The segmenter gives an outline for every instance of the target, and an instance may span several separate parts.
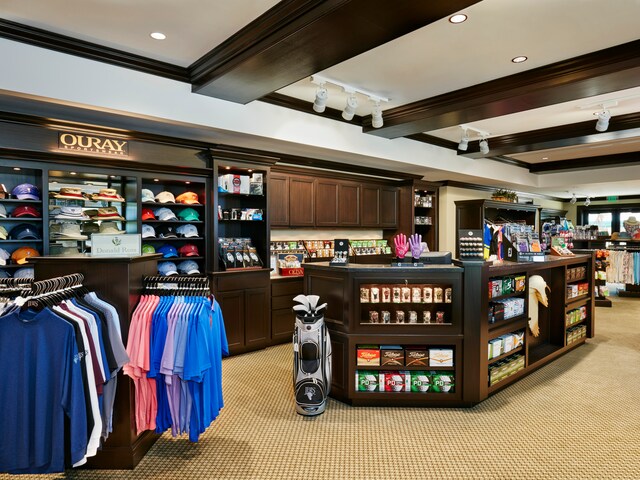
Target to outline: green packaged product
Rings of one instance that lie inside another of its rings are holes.
[[[357,391],[372,392],[379,391],[379,373],[376,371],[356,371],[356,385]]]
[[[429,391],[431,384],[431,379],[429,373],[425,371],[411,371],[411,391],[416,392],[425,393]]]
[[[432,392],[437,393],[453,393],[455,390],[455,378],[453,372],[436,372],[432,371],[430,375],[431,384],[431,388]]]

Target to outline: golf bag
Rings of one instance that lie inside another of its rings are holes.
[[[322,310],[326,307],[326,303],[317,307],[318,295],[298,295],[293,300],[301,304],[293,306],[296,313],[296,323],[293,338],[294,360],[293,378],[296,403],[296,412],[301,415],[309,416],[318,415],[324,412],[331,384],[331,347],[330,336],[324,321]]]

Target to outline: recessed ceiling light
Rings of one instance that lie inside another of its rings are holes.
[[[22,169],[19,167],[13,167],[13,170],[15,171],[19,171]]]
[[[520,63],[524,62],[529,58],[525,56],[517,56],[511,59],[513,60],[510,60],[514,63]]]
[[[166,35],[160,32],[153,32],[149,35],[154,39],[158,40],[162,40],[166,39]]]
[[[548,160],[549,157],[542,157],[542,160]]]
[[[70,172],[71,175],[75,175],[78,173],[76,172]]]
[[[153,181],[155,182],[159,182],[159,179],[158,178],[154,178]]]
[[[191,183],[190,181],[185,181],[185,185],[186,183],[187,185]]]
[[[458,24],[463,22],[467,20],[467,15],[463,14],[456,14],[448,18],[450,23]]]
[[[232,168],[230,166],[226,166],[225,169],[229,170]]]

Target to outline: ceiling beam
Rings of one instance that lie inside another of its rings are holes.
[[[570,101],[640,86],[640,40],[631,42],[487,82],[384,111],[384,127],[372,128],[370,119],[365,121],[365,132],[387,138],[395,138],[478,121]]]
[[[500,136],[488,139],[491,156],[498,155],[507,155],[579,145],[637,137],[640,136],[640,112],[623,115],[612,116],[608,129],[604,132],[596,132],[595,127],[596,119],[583,122]],[[479,141],[470,141],[466,152],[458,151],[458,155],[470,158],[482,158],[486,156],[479,152]]]
[[[391,2],[387,0],[283,0],[190,66],[191,75],[194,92],[243,104],[253,101],[313,74],[416,30],[479,2],[481,0],[432,0],[428,1],[398,0]]]
[[[543,162],[530,165],[529,169],[531,173],[555,173],[560,171],[573,170],[586,170],[634,165],[640,164],[640,152],[629,152],[629,153],[606,155],[595,157],[580,158],[568,160]]]

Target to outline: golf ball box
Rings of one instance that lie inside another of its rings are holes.
[[[493,363],[489,367],[489,379],[488,377],[489,386],[492,386],[504,380],[508,377],[524,369],[524,356],[519,354],[515,354]]]
[[[361,367],[425,367],[425,369],[433,368],[450,367],[454,367],[454,348],[438,346],[437,347],[424,345],[356,345],[356,366]],[[515,334],[510,335],[514,335],[513,344],[516,344]]]
[[[390,395],[403,392],[424,393],[447,394],[455,393],[455,376],[453,371],[436,371],[422,370],[420,371],[356,371],[355,378],[356,384],[356,391],[361,392],[383,392]]]
[[[452,311],[450,305],[454,302],[453,291],[451,285],[428,284],[362,284],[359,288],[359,295],[361,311],[361,324],[410,324],[451,325]]]

